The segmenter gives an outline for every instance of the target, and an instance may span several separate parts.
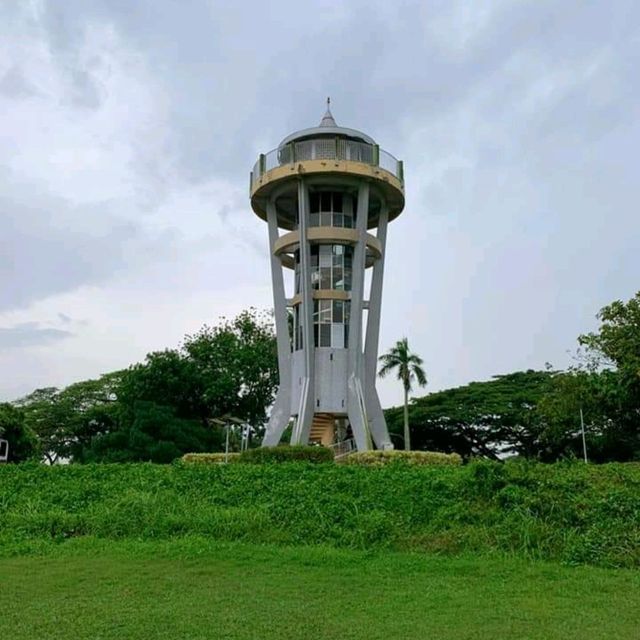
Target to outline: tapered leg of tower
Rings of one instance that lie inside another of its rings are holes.
[[[279,443],[283,433],[288,424],[291,413],[291,349],[289,336],[286,300],[281,261],[274,251],[278,235],[277,213],[273,201],[269,200],[267,204],[267,217],[269,233],[269,241],[271,257],[270,261],[271,265],[272,284],[274,303],[274,315],[276,328],[279,374],[279,388],[263,441],[263,446],[275,446]]]
[[[379,218],[377,236],[382,249],[381,256],[374,264],[372,277],[364,355],[365,375],[365,402],[370,422],[371,433],[377,448],[383,449],[393,448],[376,388],[377,365],[383,279],[386,248],[386,239],[388,219],[388,206],[383,202]]]
[[[303,178],[299,178],[298,187],[298,217],[299,221],[300,247],[301,316],[303,325],[303,332],[304,373],[302,380],[298,401],[296,424],[291,439],[291,444],[304,444],[308,443],[314,412],[315,390],[315,349],[313,327],[313,297],[311,283],[311,260],[307,229],[309,224],[309,200],[307,186]]]
[[[359,187],[356,220],[356,227],[358,234],[358,240],[354,250],[351,314],[349,330],[348,364],[347,377],[347,407],[349,420],[358,450],[367,450],[372,448],[363,387],[363,372],[364,374],[362,343],[362,335],[364,280],[366,253],[366,236],[369,202],[369,183],[361,183]]]

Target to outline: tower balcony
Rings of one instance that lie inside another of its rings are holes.
[[[395,218],[404,208],[404,186],[403,163],[377,145],[341,137],[320,137],[289,142],[269,152],[259,156],[250,175],[250,190],[252,207],[256,214],[266,220],[266,214],[263,203],[274,191],[278,187],[299,175],[311,176],[329,174],[334,181],[339,176],[370,180],[382,191],[389,206],[389,220]]]

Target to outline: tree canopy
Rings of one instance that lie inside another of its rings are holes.
[[[142,363],[61,389],[52,387],[40,389],[15,402],[0,404],[0,436],[9,440],[12,462],[41,456],[50,461],[137,461],[169,462],[185,452],[221,451],[224,437],[218,419],[230,415],[250,425],[257,438],[261,435],[278,383],[277,352],[271,316],[248,310],[235,317],[186,336],[182,346],[150,353]],[[600,310],[598,330],[578,337],[582,358],[568,371],[526,371],[510,373],[412,399],[408,406],[408,422],[413,448],[492,458],[514,455],[546,461],[582,456],[582,414],[589,461],[640,460],[640,291],[628,302],[616,301]],[[391,434],[403,434],[403,407],[385,411]],[[401,361],[394,357],[380,362],[402,375]],[[407,366],[412,362],[420,369],[421,361],[407,360]],[[405,367],[421,383],[421,376]]]
[[[64,458],[79,462],[148,460],[155,462],[169,462],[184,453],[220,450],[223,435],[213,419],[231,415],[251,425],[257,434],[262,429],[278,383],[276,344],[270,318],[250,309],[229,320],[223,319],[217,326],[206,326],[194,335],[187,335],[181,348],[150,353],[143,363],[62,389],[50,388],[40,389],[14,403],[24,412],[26,424],[38,436],[44,457],[52,463]]]

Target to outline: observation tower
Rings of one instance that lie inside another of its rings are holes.
[[[252,211],[268,223],[270,257],[280,379],[280,385],[262,446],[276,446],[293,417],[292,444],[316,442],[328,445],[353,438],[357,450],[393,449],[376,389],[379,332],[387,224],[401,213],[405,205],[403,163],[381,149],[371,137],[359,131],[336,125],[327,99],[327,110],[319,125],[288,135],[274,151],[260,155],[249,178]],[[294,271],[290,296],[285,290],[285,269]]]

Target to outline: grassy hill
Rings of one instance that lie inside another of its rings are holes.
[[[210,540],[283,545],[324,545],[354,549],[382,549],[453,554],[492,553],[613,567],[640,567],[640,464],[585,465],[578,463],[549,465],[476,463],[461,467],[410,467],[399,465],[381,468],[302,463],[273,465],[79,465],[52,467],[32,465],[0,466],[0,547],[4,555],[47,547],[71,538],[88,537],[111,540],[164,540],[196,536]]]

